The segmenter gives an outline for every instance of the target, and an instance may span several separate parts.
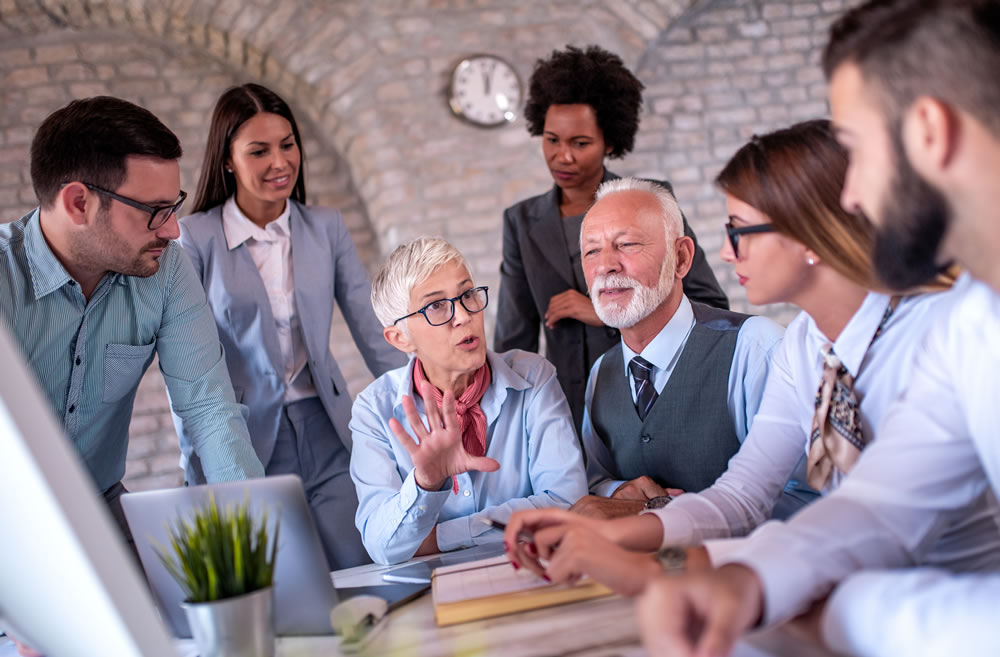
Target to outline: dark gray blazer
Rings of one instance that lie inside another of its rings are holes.
[[[501,352],[516,348],[537,352],[539,348],[539,326],[545,330],[546,356],[556,367],[558,378],[572,410],[575,425],[578,431],[582,424],[586,383],[590,369],[597,358],[619,341],[619,331],[609,327],[593,327],[572,319],[563,319],[552,329],[545,328],[542,321],[552,296],[573,288],[586,295],[587,290],[577,288],[560,222],[560,190],[555,184],[549,192],[523,201],[504,211],[503,254],[494,349]],[[718,283],[693,232],[685,219],[684,232],[696,242],[692,268],[683,281],[684,292],[691,300],[728,310],[728,300]],[[603,182],[620,177],[605,169]],[[672,191],[670,182],[653,181]],[[582,272],[577,272],[579,280],[583,280]]]
[[[368,367],[375,377],[406,363],[406,356],[387,343],[371,305],[369,280],[340,213],[332,209],[304,206],[291,200],[290,226],[295,285],[295,300],[314,384],[340,440],[351,449],[350,421],[352,404],[347,385],[328,346],[335,300]],[[281,353],[271,307],[264,284],[245,243],[230,251],[223,229],[222,206],[182,218],[180,241],[201,279],[219,332],[237,401],[249,407],[248,428],[256,453],[266,467],[274,448],[285,391]],[[187,476],[191,483],[201,482],[196,463]]]

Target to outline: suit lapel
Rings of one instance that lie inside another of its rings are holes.
[[[252,306],[256,306],[261,315],[261,338],[274,371],[282,378],[284,367],[271,306],[264,283],[245,242],[231,250],[231,257],[227,260],[232,263],[231,279],[234,283],[234,289],[242,289]],[[220,215],[219,228],[222,248],[228,249]],[[238,303],[243,304],[242,298]]]
[[[334,276],[333,271],[333,254],[329,252],[329,241],[325,235],[316,235],[313,226],[306,221],[299,204],[289,201],[291,208],[289,227],[291,235],[291,240],[296,309],[304,340],[311,360],[323,356],[329,349],[329,329],[321,336],[323,326],[328,329],[332,313],[331,302],[333,295]],[[313,342],[322,338],[322,345]]]
[[[552,189],[540,199],[539,203],[532,208],[532,220],[529,235],[554,271],[562,278],[567,287],[575,289],[576,285],[571,267],[570,258],[561,224],[562,220],[559,207],[559,194],[558,187],[554,185]]]

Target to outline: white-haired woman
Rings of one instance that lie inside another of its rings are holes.
[[[377,275],[372,286],[372,302],[388,343],[413,357],[407,366],[385,373],[356,398],[350,423],[353,445],[350,470],[360,498],[356,522],[370,556],[378,563],[398,563],[411,557],[502,540],[502,533],[487,526],[481,519],[505,521],[514,510],[555,506],[567,507],[587,493],[585,472],[568,405],[551,364],[537,354],[514,350],[500,354],[486,350],[483,313],[488,301],[487,287],[477,287],[462,254],[444,239],[420,238],[395,249]]]

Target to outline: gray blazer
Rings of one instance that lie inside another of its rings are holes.
[[[619,331],[609,327],[593,327],[572,319],[563,319],[552,330],[543,326],[542,320],[552,296],[573,288],[586,295],[588,290],[578,288],[560,223],[560,190],[555,184],[549,192],[518,203],[504,211],[503,253],[494,350],[500,352],[516,348],[537,352],[539,348],[539,326],[544,327],[547,358],[556,366],[558,378],[572,410],[575,426],[579,432],[582,423],[585,391],[590,368],[599,356],[620,341]],[[691,300],[728,310],[728,300],[718,283],[693,232],[685,219],[684,232],[696,242],[692,268],[683,281],[684,292]],[[620,177],[605,169],[603,182]],[[670,182],[653,181],[672,191]],[[578,279],[583,280],[582,271],[577,271]]]
[[[375,377],[403,365],[408,358],[385,341],[381,325],[371,307],[369,277],[359,258],[340,213],[332,209],[308,207],[291,200],[290,225],[296,306],[308,356],[308,363],[318,395],[340,439],[351,449],[350,421],[352,402],[344,379],[330,351],[329,342],[335,298],[367,366]],[[270,304],[262,279],[245,243],[229,251],[223,229],[222,205],[181,219],[181,242],[201,279],[216,323],[237,400],[249,408],[248,430],[257,455],[266,467],[273,451],[285,392],[281,351]],[[203,482],[199,462],[186,473],[189,483]],[[188,437],[180,435],[182,445]]]

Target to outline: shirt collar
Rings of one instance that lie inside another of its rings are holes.
[[[51,250],[43,234],[40,223],[40,209],[36,208],[33,213],[29,216],[25,230],[25,245],[35,297],[38,300],[73,280],[62,264]]]
[[[487,349],[487,361],[491,369],[491,383],[481,399],[480,404],[489,424],[498,417],[503,403],[506,398],[508,389],[519,391],[532,387],[530,383],[515,371],[497,354]],[[399,420],[405,416],[402,406],[402,399],[404,395],[409,395],[415,399],[413,384],[413,369],[417,359],[411,355],[403,382],[396,392],[394,404],[394,414]]]
[[[626,372],[628,372],[628,364],[636,355],[640,355],[659,370],[669,369],[676,360],[694,323],[694,316],[690,301],[685,295],[681,297],[680,304],[672,317],[640,354],[632,351],[622,338],[622,349]]]
[[[276,241],[277,237],[289,235],[289,222],[291,207],[291,203],[286,201],[285,208],[276,220],[268,224],[266,228],[262,228],[249,219],[237,205],[234,194],[224,203],[222,211],[223,227],[228,249],[233,250],[252,238],[259,242],[271,242]]]
[[[857,312],[853,315],[836,340],[833,344],[833,349],[843,365],[853,377],[857,377],[863,360],[875,334],[882,321],[890,302],[890,296],[875,292],[869,292],[866,296]],[[824,346],[829,342],[828,338],[822,336],[821,341]],[[822,335],[813,322],[812,327],[818,335]]]

